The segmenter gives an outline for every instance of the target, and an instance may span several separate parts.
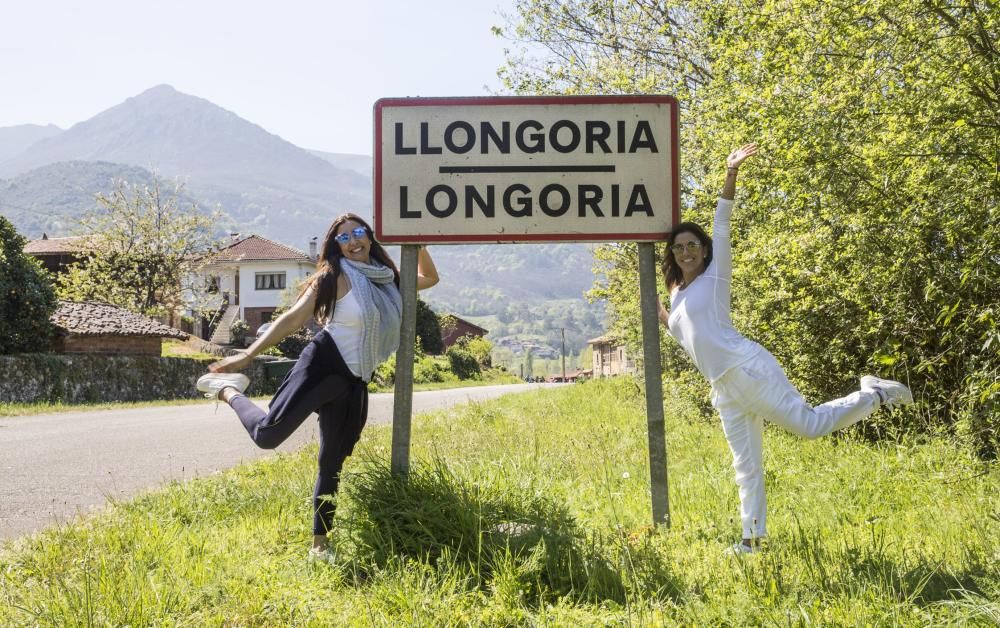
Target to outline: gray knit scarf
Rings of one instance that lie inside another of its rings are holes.
[[[361,307],[364,326],[361,347],[361,377],[367,383],[376,367],[389,357],[399,346],[402,305],[401,295],[394,282],[393,270],[377,262],[370,264],[356,262],[342,257],[340,261],[341,270],[346,274],[356,298]]]

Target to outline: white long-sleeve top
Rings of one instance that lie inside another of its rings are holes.
[[[734,201],[720,198],[716,209],[712,239],[713,259],[705,271],[684,288],[674,290],[670,298],[671,311],[668,317],[668,330],[694,362],[697,369],[713,384],[729,370],[746,362],[762,350],[760,345],[744,337],[733,327],[730,314],[731,304],[732,254],[730,239],[730,218]]]

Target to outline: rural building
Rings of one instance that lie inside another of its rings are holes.
[[[69,265],[80,259],[80,252],[83,248],[85,236],[49,238],[44,232],[42,238],[28,242],[24,245],[23,252],[38,259],[48,271],[55,274],[61,272]]]
[[[257,235],[250,236],[236,240],[213,255],[200,273],[208,292],[206,303],[200,304],[200,310],[220,310],[223,314],[210,340],[217,344],[230,344],[229,330],[232,322],[238,318],[248,322],[250,338],[261,325],[270,321],[284,294],[315,271],[315,239],[310,244],[310,254]]]
[[[630,357],[624,342],[612,335],[605,335],[588,341],[593,348],[593,374],[594,378],[628,374],[634,374],[638,371],[636,365]]]
[[[489,333],[489,330],[483,328],[459,317],[454,315],[447,315],[454,320],[454,325],[443,325],[441,331],[443,350],[446,350],[464,336],[479,337],[483,337]]]
[[[143,355],[161,356],[162,338],[187,339],[187,334],[149,318],[106,303],[61,301],[50,319],[56,329],[56,337],[53,343],[53,350],[58,353],[89,353]]]

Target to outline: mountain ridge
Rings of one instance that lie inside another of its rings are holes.
[[[207,209],[221,208],[226,215],[223,228],[247,234],[252,232],[300,248],[313,236],[322,237],[336,215],[349,211],[371,220],[371,156],[305,150],[202,98],[184,94],[167,85],[158,85],[67,129],[39,139],[0,165],[0,210],[28,237],[70,235],[81,213],[94,206],[93,194],[110,189],[111,179],[122,178],[139,185],[173,178],[185,182],[185,200]],[[582,244],[434,246],[434,254],[443,282],[423,296],[433,306],[462,315],[503,314],[504,324],[514,333],[537,333],[555,341],[550,303],[559,302],[562,309],[576,310],[578,315],[561,317],[574,339],[599,336],[601,329],[594,321],[603,318],[603,306],[587,303],[582,294],[592,283],[590,248]]]

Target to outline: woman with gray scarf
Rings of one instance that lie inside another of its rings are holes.
[[[341,468],[358,440],[367,418],[367,385],[376,367],[398,348],[402,305],[397,268],[382,246],[374,240],[370,225],[354,214],[343,214],[334,221],[326,235],[315,274],[307,281],[295,304],[244,352],[213,363],[208,374],[198,379],[198,389],[231,405],[253,440],[260,448],[273,449],[290,436],[312,412],[318,412],[320,429],[319,470],[314,492],[313,546],[309,558],[330,561],[327,535],[333,523],[335,506],[330,498],[337,493]],[[250,380],[237,372],[249,366],[256,355],[303,327],[311,317],[325,326],[303,351],[277,391],[265,413],[242,394]],[[421,248],[418,257],[417,290],[430,288],[440,280],[427,248]]]

